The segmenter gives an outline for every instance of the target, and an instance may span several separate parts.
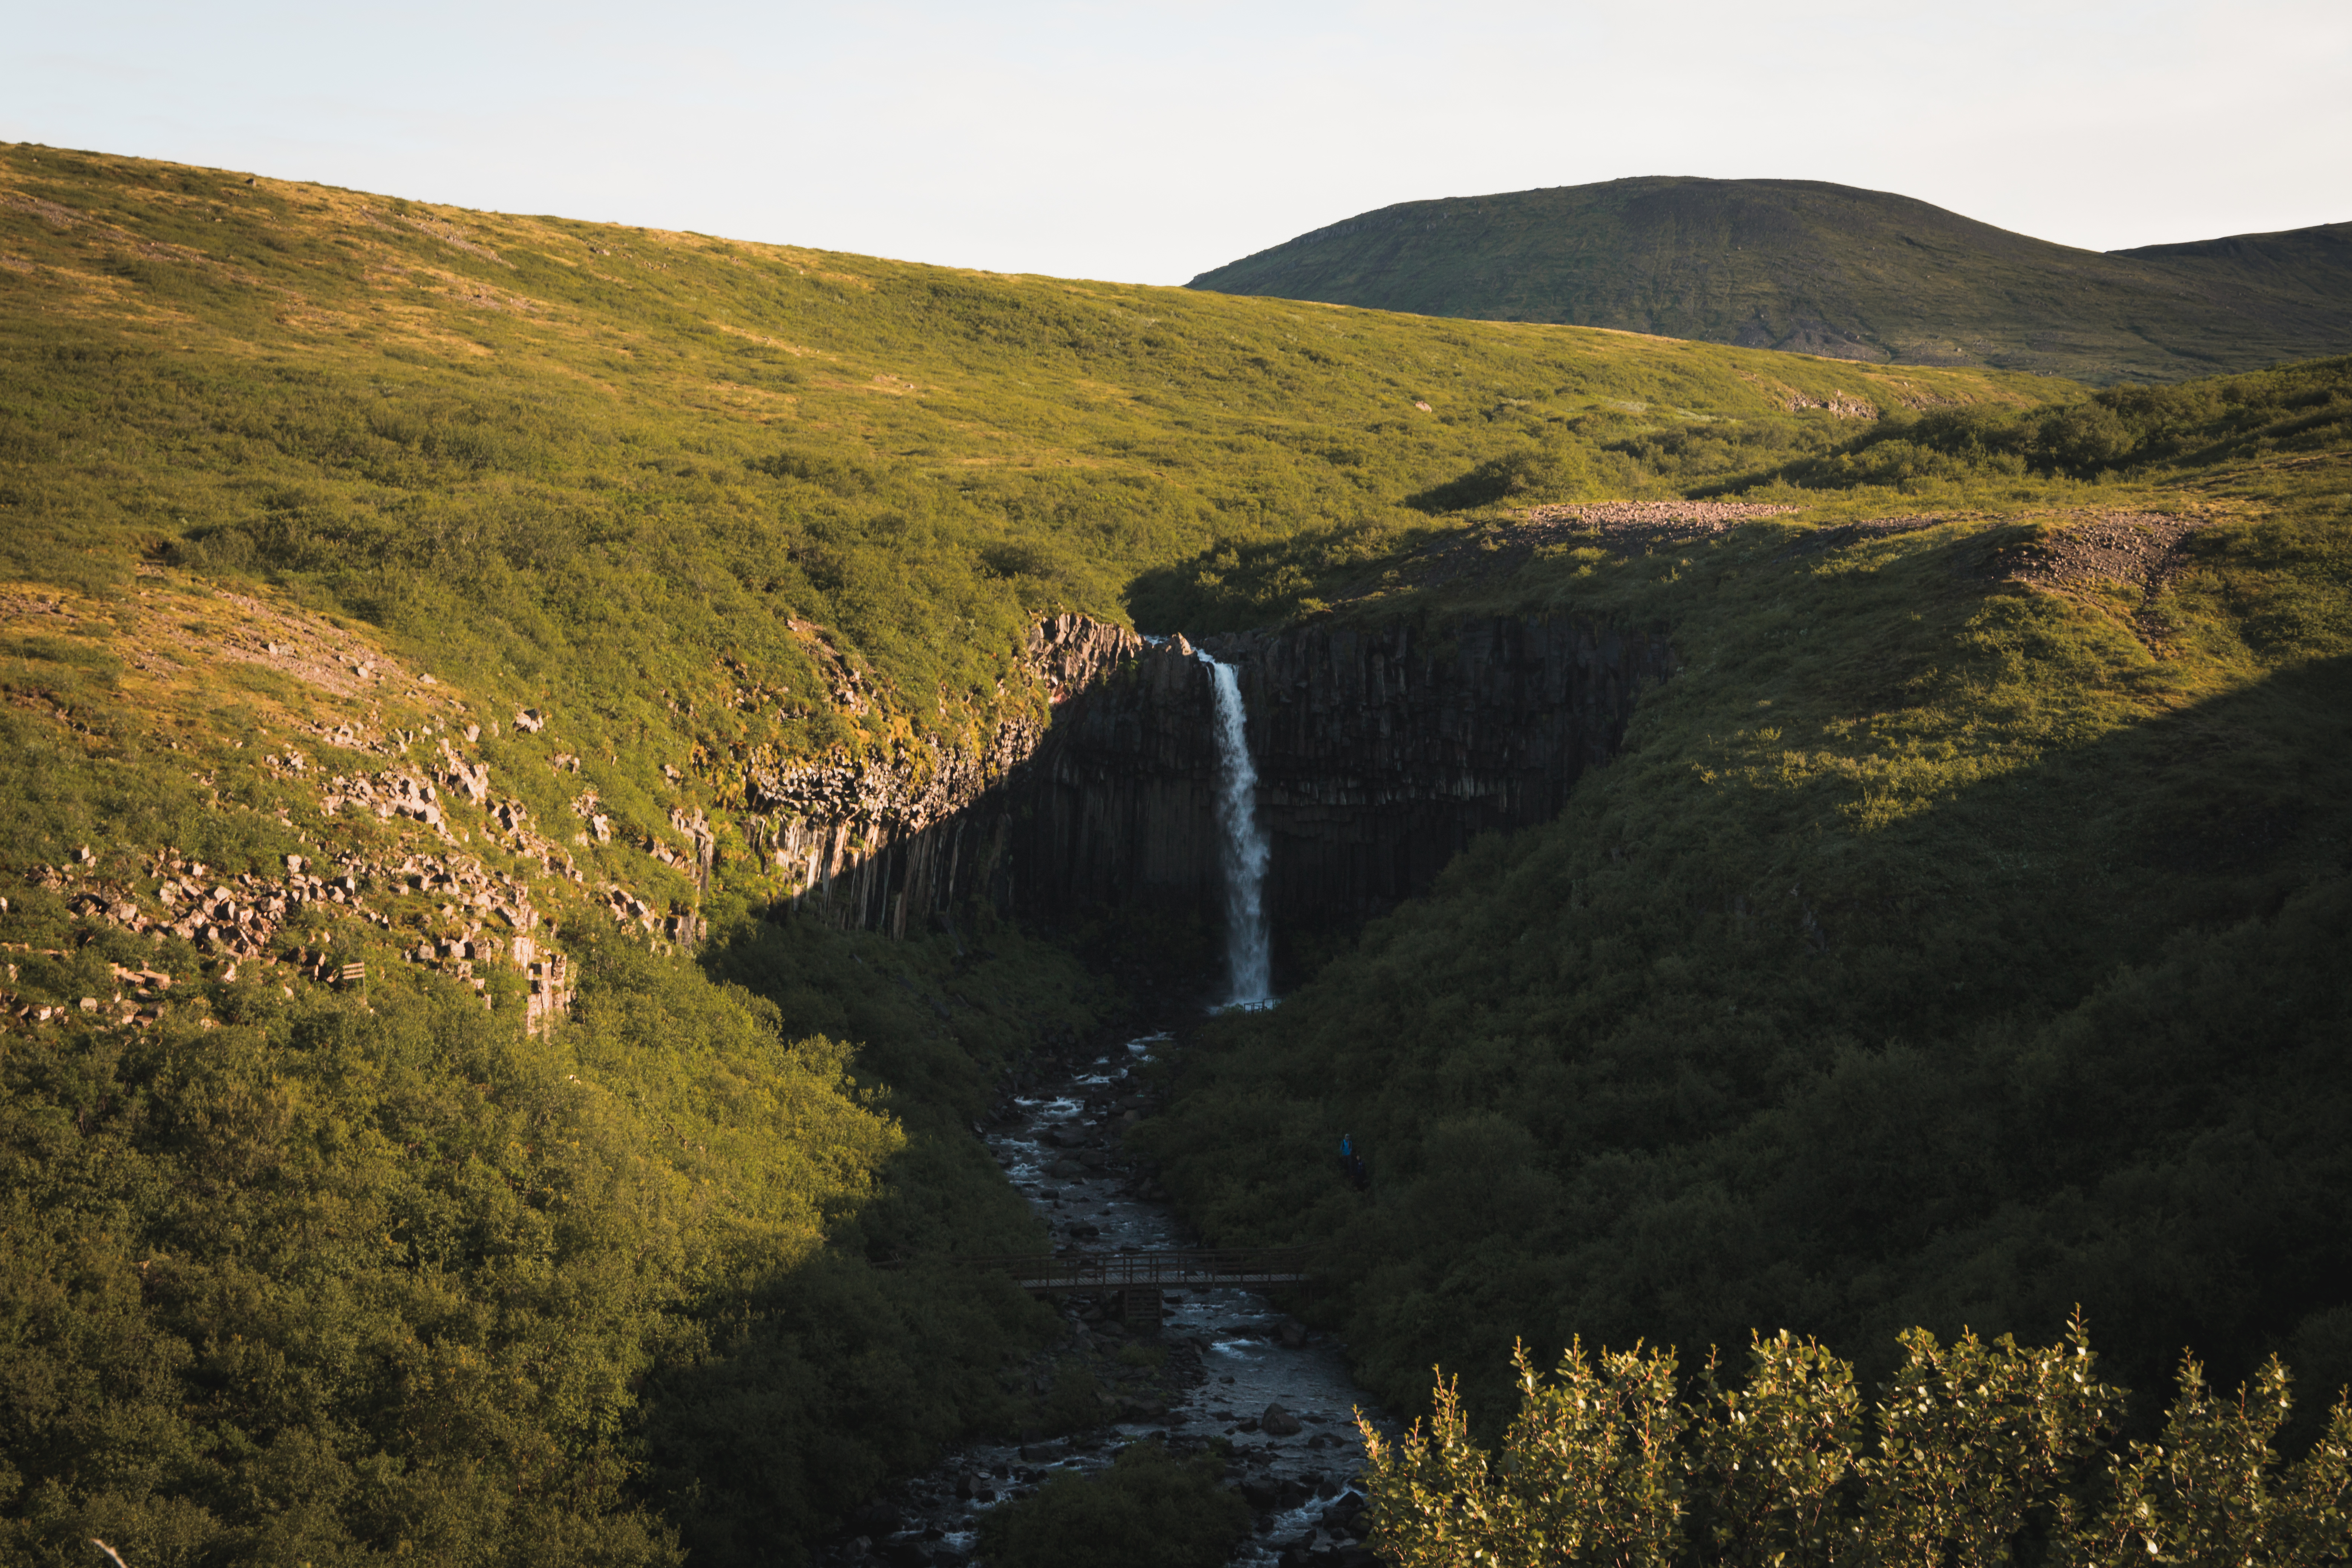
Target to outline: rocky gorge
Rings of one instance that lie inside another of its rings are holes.
[[[1197,651],[1237,668],[1259,782],[1258,815],[1273,847],[1265,892],[1268,920],[1284,936],[1360,921],[1423,889],[1473,836],[1549,820],[1580,775],[1614,752],[1639,692],[1670,674],[1675,658],[1664,635],[1557,616],[1478,618],[1440,627],[1304,626],[1206,638],[1198,650],[1184,637],[1148,638],[1074,616],[1044,624],[1032,641],[1032,664],[1054,697],[1050,724],[1000,729],[988,757],[913,768],[902,761],[755,780],[747,795],[767,811],[753,834],[804,871],[793,908],[841,927],[896,931],[950,921],[958,906],[977,900],[1003,915],[1050,929],[1110,910],[1214,921],[1223,890],[1211,674]]]
[[[979,1560],[982,1520],[995,1509],[1031,1499],[1051,1483],[1100,1476],[1127,1445],[1150,1442],[1181,1456],[1215,1455],[1224,1487],[1247,1506],[1250,1526],[1227,1560],[1239,1568],[1370,1568],[1360,1416],[1392,1438],[1398,1424],[1349,1378],[1346,1346],[1286,1315],[1261,1291],[1224,1288],[1167,1291],[1152,1310],[1133,1317],[1132,1292],[1055,1297],[1065,1336],[1022,1372],[1047,1427],[973,1442],[859,1506],[816,1556],[832,1568],[961,1568]],[[1166,1063],[1183,1050],[1179,1032],[1105,1038],[1038,1051],[1007,1084],[983,1126],[991,1153],[1049,1231],[1058,1253],[1150,1252],[1197,1244],[1173,1210],[1150,1158],[1128,1148],[1126,1132],[1165,1105]]]

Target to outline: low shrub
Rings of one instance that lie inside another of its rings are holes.
[[[1180,1458],[1154,1441],[1124,1448],[1108,1470],[1092,1477],[1057,1475],[1031,1498],[995,1510],[983,1520],[980,1533],[981,1556],[993,1568],[1093,1568],[1112,1562],[1129,1568],[1216,1568],[1250,1528],[1247,1504],[1220,1485],[1222,1464],[1213,1454]]]
[[[1990,1568],[2032,1557],[2051,1565],[2203,1562],[2254,1568],[2343,1562],[2352,1538],[2352,1403],[2339,1397],[2319,1442],[2284,1468],[2273,1445],[2289,1411],[2287,1371],[2273,1357],[2232,1400],[2214,1397],[2194,1359],[2183,1359],[2176,1398],[2158,1442],[2112,1445],[2125,1392],[2102,1382],[2079,1319],[2063,1344],[2042,1349],[1965,1334],[1947,1347],[1922,1329],[1902,1335],[1904,1362],[1865,1425],[1851,1368],[1814,1342],[1783,1334],[1752,1342],[1746,1386],[1726,1390],[1711,1356],[1688,1400],[1679,1398],[1673,1351],[1585,1353],[1572,1343],[1549,1382],[1517,1352],[1520,1409],[1494,1453],[1475,1443],[1456,1390],[1441,1380],[1432,1422],[1392,1442],[1365,1423],[1376,1545],[1397,1568],[1593,1563],[1650,1568],[1683,1562],[1767,1565],[1936,1563]]]

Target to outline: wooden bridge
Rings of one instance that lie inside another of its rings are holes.
[[[974,1256],[955,1260],[963,1266],[1005,1274],[1032,1294],[1069,1293],[1118,1297],[1124,1318],[1131,1324],[1160,1321],[1161,1291],[1171,1289],[1259,1288],[1308,1283],[1313,1277],[1310,1255],[1307,1248],[1214,1249]]]

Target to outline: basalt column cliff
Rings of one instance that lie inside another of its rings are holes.
[[[1475,834],[1530,825],[1556,815],[1578,775],[1613,754],[1636,697],[1673,668],[1666,638],[1559,617],[1480,619],[1437,630],[1304,628],[1211,638],[1207,649],[1238,668],[1260,783],[1259,816],[1274,845],[1265,898],[1276,932],[1358,922],[1423,889]],[[1056,925],[1107,908],[1138,907],[1213,921],[1223,896],[1211,673],[1182,637],[1148,645],[1118,629],[1068,616],[1040,628],[1035,662],[1057,700],[1045,731],[1003,737],[988,760],[929,770],[929,788],[913,792],[884,769],[769,783],[764,794],[780,805],[772,840],[809,865],[800,908],[838,923],[905,932],[975,898],[1024,921]]]
[[[1211,639],[1207,649],[1238,668],[1260,784],[1259,817],[1274,846],[1265,896],[1276,931],[1357,922],[1431,885],[1439,869],[1477,833],[1530,825],[1556,815],[1578,775],[1613,753],[1638,691],[1669,673],[1672,655],[1664,637],[1610,632],[1578,618],[1474,620],[1433,634],[1402,627],[1370,632],[1312,627]],[[1138,900],[1213,915],[1223,893],[1215,805],[1218,773],[1209,671],[1180,638],[1140,653],[1069,704],[1005,792],[1004,850],[989,891],[1004,908],[1035,920]]]

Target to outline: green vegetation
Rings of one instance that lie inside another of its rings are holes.
[[[1367,1428],[1378,1543],[1400,1568],[1571,1563],[1881,1564],[1938,1563],[1986,1568],[2027,1558],[2058,1566],[2177,1562],[2304,1566],[2340,1561],[2352,1546],[2352,1405],[2336,1404],[2321,1441],[2283,1474],[2273,1445],[2289,1406],[2287,1372],[2273,1359],[2232,1401],[2214,1398],[2190,1359],[2158,1442],[2109,1447],[2123,1392],[2103,1383],[2079,1323],[2067,1344],[2042,1351],[1966,1334],[1948,1348],[1922,1331],[1903,1335],[1903,1363],[1868,1420],[1877,1441],[1865,1453],[1864,1415],[1852,1369],[1814,1343],[1783,1335],[1752,1344],[1745,1385],[1725,1389],[1711,1361],[1684,1403],[1672,1352],[1604,1352],[1594,1364],[1573,1344],[1548,1383],[1517,1354],[1520,1406],[1496,1455],[1475,1446],[1458,1399],[1441,1384],[1432,1426],[1392,1445]]]
[[[1117,616],[1132,576],[1224,539],[1424,519],[1405,499],[1582,418],[1620,433],[1714,415],[1810,428],[1832,397],[2031,404],[2028,377],[1911,377],[1594,333],[1399,321],[1159,290],[1007,279],[687,237],[469,213],[130,160],[16,146],[0,151],[0,682],[11,1027],[4,1049],[13,1248],[1,1510],[14,1555],[65,1562],[101,1534],[147,1567],[290,1552],[355,1563],[410,1547],[454,1561],[793,1552],[843,1509],[960,1431],[1066,1423],[1094,1402],[1076,1381],[1029,1409],[995,1381],[1045,1332],[1036,1313],[958,1278],[876,1268],[898,1256],[1025,1245],[1029,1221],[965,1131],[1002,1064],[1117,1005],[1061,955],[1004,931],[884,944],[757,918],[798,884],[758,850],[752,775],[856,754],[927,758],[1045,706],[1017,666],[1032,620],[1058,608]],[[179,934],[143,940],[37,879],[90,846],[83,881],[156,919],[166,850],[257,900],[289,856],[358,866],[370,904],[299,908],[243,973]],[[401,962],[413,942],[467,934],[447,896],[410,888],[403,864],[457,853],[529,893],[580,969],[570,1030],[526,1037],[520,974],[487,967],[480,993]],[[324,782],[423,767],[470,729],[460,750],[542,834],[536,844],[445,792],[446,836],[329,801]],[[658,952],[586,896],[610,885],[703,923],[702,963]],[[409,1408],[441,1357],[475,1369],[463,1419],[416,1426]],[[188,1126],[226,1127],[235,1184],[190,1176]],[[633,1109],[576,1131],[573,1074]],[[341,1215],[337,1247],[290,1256],[313,1212]],[[306,979],[357,962],[371,976],[357,998]],[[713,845],[698,867],[678,821],[707,812]],[[425,1213],[454,1239],[413,1245]]]
[[[1772,479],[1811,491],[1880,486],[1916,495],[1933,484],[1979,486],[2032,473],[2103,482],[2189,477],[2226,464],[2338,451],[2352,438],[2352,375],[2342,359],[2179,386],[2113,388],[2081,401],[2021,412],[1958,409],[1889,416],[1821,453],[1790,459],[1761,477],[1730,478],[1699,493],[1746,493]],[[1677,455],[1714,438],[1714,432],[1696,427],[1653,440],[1660,451]]]
[[[657,800],[654,762],[706,752],[740,783],[735,761],[886,747],[914,733],[968,744],[1036,695],[1017,680],[997,697],[1036,615],[1068,608],[1119,619],[1129,579],[1214,543],[1421,521],[1406,500],[1537,438],[1583,442],[1710,416],[1790,426],[1840,424],[1821,409],[1842,396],[1873,407],[2041,401],[2050,384],[2000,373],[1905,374],[1575,330],[1421,321],[1164,289],[1009,278],[677,235],[486,215],[157,163],[17,146],[0,150],[1,354],[0,574],[99,593],[121,592],[142,555],[208,578],[257,579],[366,624],[421,668],[466,680],[487,711],[529,703],[558,714],[607,802]],[[842,664],[868,682],[869,704],[835,702]],[[1601,476],[1615,494],[1644,476],[1623,465]]]
[[[1667,597],[1592,599],[1604,540],[1544,545],[1552,561],[1523,576],[1482,572],[1467,585],[1445,563],[1467,548],[1487,553],[1525,537],[1516,510],[1528,504],[1656,494],[1663,484],[1688,496],[1804,506],[1809,520],[1833,527],[1931,509],[1959,509],[1979,519],[2143,505],[2191,516],[2216,506],[2287,509],[2325,519],[2338,498],[2336,467],[2352,437],[2352,361],[2337,359],[2165,388],[2120,387],[2022,409],[1895,410],[1861,426],[1838,419],[1721,419],[1660,427],[1604,408],[1578,414],[1531,432],[1534,437],[1410,499],[1420,518],[1320,529],[1261,542],[1225,542],[1191,560],[1140,574],[1129,596],[1157,624],[1215,631],[1282,624],[1341,605],[1356,620],[1404,615],[1429,621],[1559,600],[1562,570],[1574,580],[1573,598],[1611,614],[1685,620],[1685,606]],[[2272,588],[2304,595],[2303,573],[2273,574]],[[2326,594],[2326,560],[2310,588]]]
[[[1174,1110],[1149,1131],[1180,1194],[1216,1243],[1326,1244],[1335,1288],[1317,1301],[1383,1399],[1417,1403],[1433,1363],[1460,1373],[1472,1411],[1493,1413],[1512,1341],[1737,1345],[1757,1326],[1815,1334],[1881,1376],[1874,1351],[1907,1327],[2043,1334],[2077,1301],[2135,1385],[2159,1381],[2185,1345],[2236,1380],[2276,1349],[2326,1389],[2352,1380],[2352,1285],[2336,1245],[2352,1190],[2340,1135],[2352,1104],[2336,1043],[2352,1025],[2352,984],[2338,959],[2352,924],[2352,469],[2340,424],[2352,365],[2341,361],[2204,387],[2207,423],[2131,423],[2122,467],[2080,479],[2007,463],[1818,495],[1769,475],[1741,493],[1815,500],[1803,517],[1669,538],[1489,520],[1470,533],[1524,563],[1430,586],[1429,554],[1309,541],[1261,553],[1251,583],[1192,588],[1203,614],[1242,622],[1286,594],[1327,601],[1343,620],[1548,611],[1673,629],[1682,668],[1638,708],[1622,757],[1582,781],[1558,823],[1472,847],[1426,898],[1374,924],[1269,1015],[1222,1018],[1196,1039]],[[1370,1153],[1373,1194],[1349,1191],[1331,1157],[1344,1131]],[[2092,537],[2137,542],[2095,558]]]
[[[1142,1568],[1215,1568],[1248,1531],[1251,1519],[1244,1500],[1220,1484],[1224,1461],[1213,1451],[1181,1459],[1153,1441],[1121,1449],[1110,1468],[1096,1476],[1055,1475],[1034,1497],[993,1510],[982,1521],[979,1551],[992,1568],[1092,1568],[1113,1562]]]
[[[1493,1368],[1512,1339],[1727,1342],[1779,1323],[1859,1350],[1914,1323],[2032,1331],[2081,1300],[2127,1370],[2169,1366],[2183,1342],[2234,1375],[2275,1344],[2323,1383],[2352,1368],[2341,1164],[2348,644],[2342,363],[2143,395],[1995,372],[1890,369],[1567,327],[1422,320],[1211,294],[974,274],[774,247],[472,213],[126,159],[0,148],[0,1546],[13,1562],[79,1563],[100,1535],[141,1568],[238,1562],[746,1562],[794,1554],[879,1482],[965,1433],[1070,1426],[1102,1409],[1091,1375],[1014,1378],[1055,1325],[1013,1290],[912,1258],[1034,1245],[1037,1230],[969,1128],[1024,1052],[1112,1017],[1123,998],[1062,951],[981,917],[898,942],[770,916],[799,888],[758,780],[863,758],[924,778],[1048,708],[1022,658],[1035,617],[1069,609],[1166,628],[1550,609],[1671,630],[1685,664],[1558,825],[1468,855],[1433,898],[1375,927],[1275,1015],[1219,1025],[1160,1127],[1172,1183],[1221,1239],[1326,1239],[1344,1263],[1328,1305],[1388,1397],[1418,1399],[1429,1363]],[[1203,1472],[1150,1455],[1005,1517],[1011,1555],[1182,1509],[1213,1551]],[[1517,508],[1709,493],[1807,508],[1705,538],[1616,534]],[[2119,578],[2070,566],[2085,516],[2126,511],[2168,543]],[[520,942],[570,955],[570,1016],[534,1017]],[[1374,1158],[1368,1204],[1332,1177],[1327,1140],[1349,1127]],[[1139,930],[1091,938],[1123,982],[1167,955]]]
[[[845,1505],[958,1436],[1034,1418],[996,1379],[1003,1363],[1046,1343],[1055,1325],[1012,1288],[946,1269],[877,1270],[867,1258],[1034,1245],[1034,1222],[960,1124],[986,1105],[986,1070],[1051,1017],[1066,962],[994,931],[998,960],[960,963],[943,941],[898,944],[748,922],[721,934],[711,970],[760,984],[761,995],[584,925],[565,931],[582,971],[573,1022],[544,1038],[360,944],[378,977],[359,996],[201,973],[194,957],[77,921],[39,893],[14,896],[5,934],[33,948],[16,985],[31,1001],[109,991],[109,964],[155,965],[183,977],[154,1026],[134,1034],[82,1023],[12,1037],[0,1058],[0,1320],[9,1326],[0,1361],[0,1552],[15,1563],[82,1562],[94,1534],[140,1563],[369,1562],[409,1552],[440,1563],[605,1562],[746,1561],[814,1534]],[[971,1011],[946,1038],[922,1000],[950,978]],[[877,963],[922,981],[921,994],[867,982]]]
[[[1987,364],[2095,382],[2178,380],[2352,350],[2352,224],[2099,254],[2011,234],[1905,196],[1804,181],[1646,177],[1485,196],[1407,203],[1358,216],[1201,275],[1191,288],[1452,317],[1571,323],[1859,360],[1919,365]]]

